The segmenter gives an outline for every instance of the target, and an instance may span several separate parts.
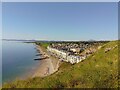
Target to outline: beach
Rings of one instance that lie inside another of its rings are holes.
[[[36,45],[36,49],[42,54],[45,54],[49,56],[49,58],[45,59],[39,61],[40,64],[33,75],[31,76],[34,77],[44,77],[49,75],[57,71],[58,70],[60,61],[56,58],[50,56],[50,55],[45,48],[42,47],[38,45]]]

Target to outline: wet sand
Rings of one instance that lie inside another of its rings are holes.
[[[58,70],[58,65],[57,64],[60,62],[58,60],[53,60],[54,58],[53,58],[49,55],[49,53],[47,52],[48,51],[43,48],[37,45],[36,47],[37,47],[37,50],[39,50],[42,55],[44,53],[44,54],[47,54],[49,56],[49,58],[43,60],[37,61],[40,62],[40,64],[34,74],[32,75],[32,77],[44,77],[49,75],[55,72]],[[54,61],[55,61],[55,62]],[[54,63],[53,62],[54,62]]]

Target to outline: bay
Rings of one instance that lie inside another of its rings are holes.
[[[36,54],[35,45],[31,43],[26,43],[14,41],[3,41],[2,44],[2,83],[9,82],[10,82],[16,79],[20,79],[28,77],[35,71],[35,69],[37,66],[39,62],[34,61],[35,56]]]

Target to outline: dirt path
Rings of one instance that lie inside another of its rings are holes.
[[[57,63],[56,65],[53,65],[51,56],[50,58],[39,61],[37,61],[41,63],[40,64],[38,68],[33,75],[33,77],[44,77],[53,73],[57,70],[56,67],[57,64],[57,68],[58,67]],[[48,54],[39,46],[37,46],[37,48],[40,52],[40,53],[44,54],[42,53]]]
[[[49,74],[51,74],[55,72],[53,65],[51,61],[51,59],[48,60],[49,64]]]

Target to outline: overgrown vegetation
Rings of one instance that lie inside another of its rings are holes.
[[[63,62],[59,69],[55,74],[48,76],[44,78],[37,77],[35,78],[24,80],[17,80],[11,83],[4,84],[3,87],[4,88],[72,88],[70,87],[75,88],[118,88],[118,46],[114,48],[113,47],[116,45],[118,45],[118,43],[117,41],[113,41],[106,44],[100,49],[95,53],[93,54],[85,60],[77,64],[73,65],[72,65],[68,63]],[[106,53],[105,54],[105,49],[107,48],[112,48],[112,49]],[[47,45],[48,44],[44,44],[45,48]]]

